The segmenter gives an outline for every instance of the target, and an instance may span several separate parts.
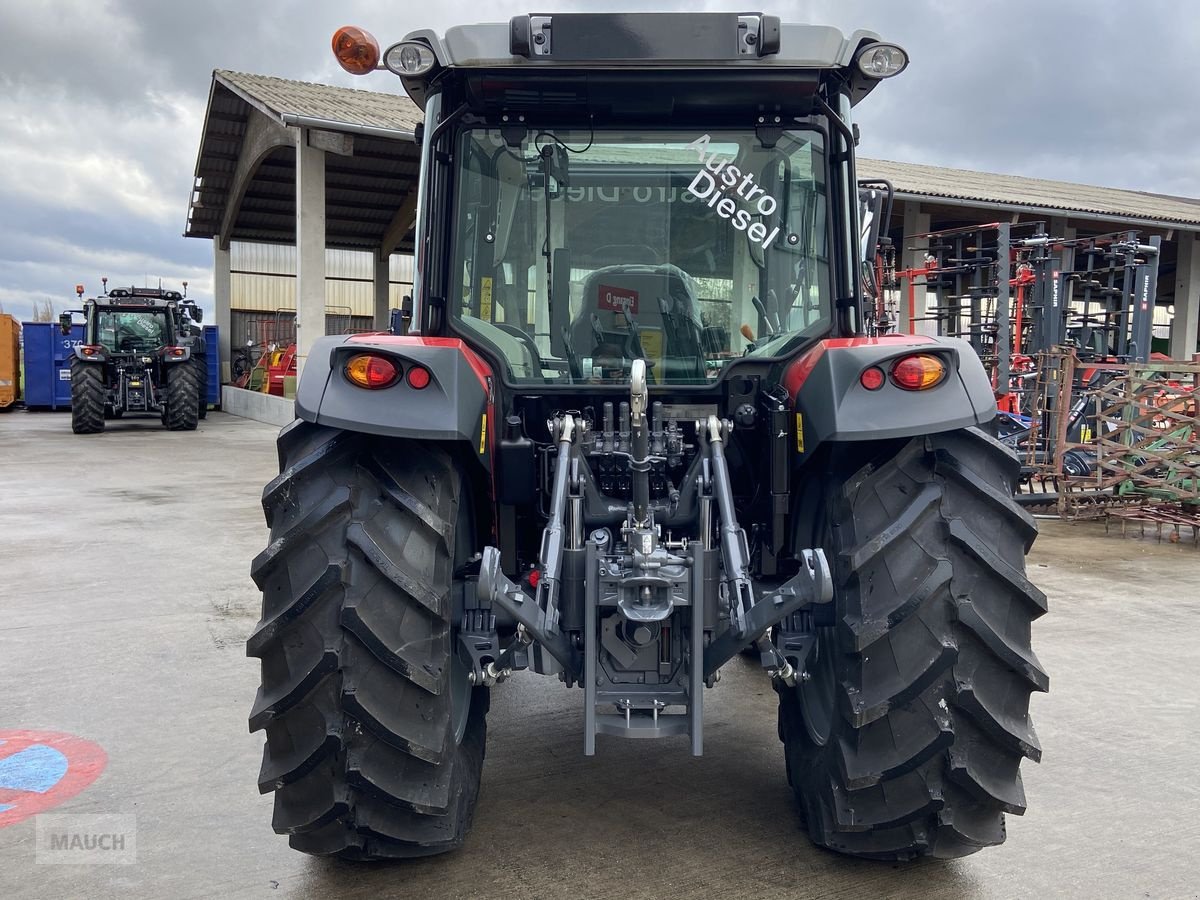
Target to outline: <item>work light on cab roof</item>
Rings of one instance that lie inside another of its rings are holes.
[[[863,48],[856,56],[856,65],[865,76],[872,78],[887,78],[899,74],[907,67],[909,60],[906,51],[896,45],[884,43],[874,43]]]

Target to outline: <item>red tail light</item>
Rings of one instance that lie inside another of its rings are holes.
[[[186,349],[181,347],[170,347],[169,350],[169,354],[173,357],[177,358],[182,357],[186,354]]]
[[[418,390],[426,388],[430,384],[431,378],[430,372],[425,368],[418,365],[414,365],[408,370],[407,377],[407,381],[410,387]]]
[[[391,385],[400,377],[401,369],[387,357],[370,354],[360,354],[350,358],[345,367],[345,374],[352,383],[367,389],[380,389]]]
[[[872,391],[880,389],[884,384],[886,380],[886,376],[882,369],[877,366],[871,366],[863,371],[860,376],[860,382],[865,389]]]
[[[894,363],[891,370],[892,381],[900,388],[912,391],[927,390],[940,384],[946,378],[946,368],[944,363],[939,357],[929,354],[916,354],[904,357]]]

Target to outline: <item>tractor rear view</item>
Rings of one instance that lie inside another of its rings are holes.
[[[107,290],[99,296],[84,301],[82,310],[68,311],[60,316],[61,333],[69,335],[74,314],[82,315],[85,321],[84,342],[75,348],[70,368],[72,428],[77,435],[103,432],[106,420],[120,418],[126,413],[154,414],[171,430],[194,430],[206,411],[204,341],[194,325],[202,320],[199,308],[177,291],[133,287]],[[83,288],[80,284],[76,291],[82,299]]]
[[[251,570],[263,594],[263,618],[247,643],[263,674],[249,724],[267,735],[259,789],[275,793],[274,827],[302,852],[362,859],[431,855],[462,845],[479,793],[490,690],[523,670],[556,677],[583,702],[582,753],[597,753],[613,738],[665,739],[697,756],[704,748],[704,700],[723,666],[748,651],[774,684],[788,778],[814,843],[870,858],[957,857],[1004,841],[1004,814],[1025,811],[1019,763],[1041,754],[1028,714],[1029,694],[1049,686],[1029,639],[1046,601],[1023,572],[1036,527],[1011,498],[1019,463],[988,433],[996,412],[988,377],[966,341],[915,336],[863,337],[865,261],[854,160],[852,106],[908,63],[904,51],[870,33],[782,23],[772,15],[702,14],[533,14],[502,23],[414,33],[382,55],[424,114],[414,297],[402,334],[321,338],[312,349],[297,392],[297,420],[279,435],[280,473],[262,496],[272,537]],[[357,28],[335,34],[334,51],[349,70],[375,70],[379,45]]]

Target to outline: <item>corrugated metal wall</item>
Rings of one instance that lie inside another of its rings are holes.
[[[295,309],[296,250],[292,245],[234,242],[231,246],[231,307],[235,310],[266,312]],[[328,308],[354,316],[373,316],[373,256],[368,251],[326,250],[326,304]],[[395,254],[390,257],[390,307],[399,307],[402,296],[411,292],[413,261],[410,256]]]

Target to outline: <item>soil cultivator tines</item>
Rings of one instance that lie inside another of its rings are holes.
[[[1021,444],[1027,481],[1044,491],[1052,491],[1061,514],[1071,518],[1116,514],[1118,510],[1137,510],[1139,518],[1186,526],[1200,509],[1200,420],[1197,416],[1197,390],[1200,385],[1200,357],[1191,362],[1164,360],[1134,363],[1098,363],[1081,360],[1074,349],[1057,349],[1040,355],[1029,432]]]
[[[1148,500],[1194,506],[1200,504],[1200,420],[1197,416],[1197,388],[1200,384],[1200,360],[1191,364],[1171,361],[1123,365],[1113,378],[1094,392],[1098,424],[1096,485],[1099,490],[1111,490],[1117,497],[1141,502]]]

